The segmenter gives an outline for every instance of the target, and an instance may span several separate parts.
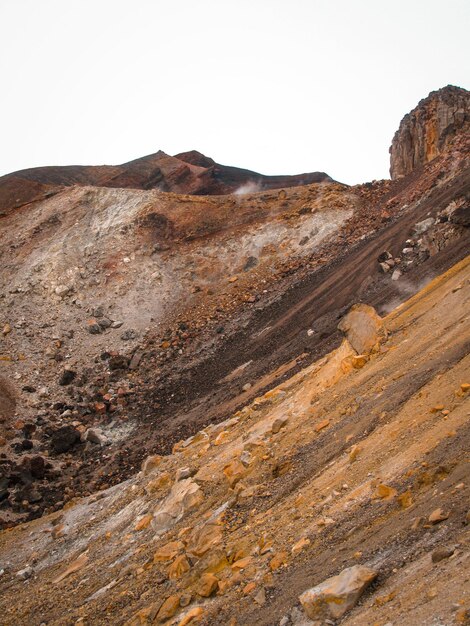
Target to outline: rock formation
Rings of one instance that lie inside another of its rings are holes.
[[[470,131],[470,92],[464,89],[450,85],[430,93],[428,97],[420,101],[417,107],[403,118],[390,146],[391,161],[390,172],[392,180],[405,176],[418,167],[430,161],[443,152],[456,136]]]

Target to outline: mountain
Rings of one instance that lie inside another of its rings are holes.
[[[1,343],[0,358],[0,523],[0,608],[4,624],[151,624],[256,626],[308,626],[312,624],[465,624],[468,617],[469,474],[465,456],[468,447],[470,247],[470,140],[466,126],[469,92],[447,86],[425,99],[402,122],[391,146],[392,179],[348,187],[326,177],[321,181],[270,178],[216,164],[196,151],[171,157],[160,153],[114,168],[41,168],[5,176],[0,182]]]
[[[83,186],[148,190],[155,189],[160,191],[199,195],[222,195],[253,190],[261,191],[321,182],[333,181],[328,175],[322,172],[309,173],[291,176],[266,176],[247,170],[218,164],[196,151],[170,156],[161,151],[118,166],[54,166],[34,168],[18,171],[0,178],[0,211],[10,210],[55,193],[60,187]]]

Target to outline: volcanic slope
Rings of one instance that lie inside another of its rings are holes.
[[[420,164],[403,178],[349,187],[330,181],[283,189],[235,195],[203,196],[149,190],[82,185],[63,186],[50,195],[4,212],[0,238],[2,330],[0,360],[0,523],[5,527],[57,510],[77,497],[105,488],[135,474],[146,454],[170,452],[174,442],[224,418],[338,346],[342,339],[336,325],[351,305],[360,301],[373,305],[383,315],[464,257],[469,249],[469,134],[456,131],[431,161]],[[447,88],[419,104],[415,118],[432,130],[434,111],[450,123],[460,109],[461,91],[455,104]],[[425,137],[439,137],[431,132],[421,133],[417,122],[412,125],[421,147]],[[203,164],[194,152],[186,158]]]
[[[367,624],[465,624],[470,606],[469,555],[469,416],[470,258],[464,259],[381,320],[368,305],[354,306],[341,325],[346,335],[339,347],[217,424],[208,426],[190,439],[178,443],[170,456],[148,458],[142,471],[124,483],[70,504],[63,510],[0,534],[2,624],[163,624],[238,625],[310,624],[298,602],[299,594],[348,567],[367,566],[376,578],[340,623],[357,626]]]

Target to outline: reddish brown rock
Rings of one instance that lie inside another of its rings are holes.
[[[464,134],[470,127],[470,91],[449,85],[441,89],[430,93],[428,97],[420,101],[417,107],[404,117],[394,137],[390,148],[391,160],[390,173],[393,180],[408,174],[416,168],[430,161],[443,152],[457,134]]]

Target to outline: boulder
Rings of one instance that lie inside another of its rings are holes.
[[[339,619],[356,604],[358,600],[367,587],[377,577],[377,572],[373,569],[364,566],[356,565],[344,570],[336,576],[329,578],[322,583],[304,592],[299,598],[303,608],[308,617],[314,620]]]
[[[342,331],[353,348],[359,355],[366,355],[378,350],[380,343],[386,339],[387,333],[382,318],[378,315],[373,307],[365,304],[355,304],[350,310],[344,318],[339,322],[338,329]]]
[[[53,432],[51,438],[51,447],[54,452],[60,454],[69,451],[74,445],[80,441],[80,434],[77,429],[70,425],[64,425]]]
[[[190,511],[197,507],[203,500],[203,494],[198,484],[193,479],[185,479],[174,484],[169,494],[156,510],[154,514],[153,526],[158,535],[168,530],[172,527]]]

